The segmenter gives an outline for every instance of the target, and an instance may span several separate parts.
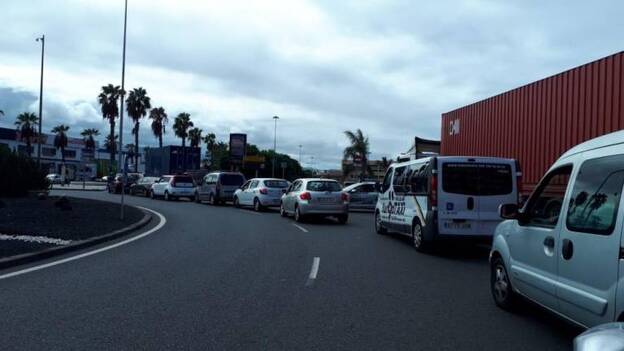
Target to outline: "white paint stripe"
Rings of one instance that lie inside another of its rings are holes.
[[[0,234],[0,240],[16,240],[28,242],[44,243],[48,244],[61,245],[67,245],[71,243],[71,240],[67,240],[42,236],[18,235],[14,235]]]
[[[310,232],[305,228],[297,224],[293,223],[293,225],[302,231],[306,233]]]
[[[62,264],[100,253],[129,243],[150,235],[163,227],[167,222],[165,217],[161,214],[153,210],[138,206],[138,207],[156,214],[159,217],[160,223],[153,228],[141,234],[114,244],[91,251],[80,254],[44,264],[5,274],[0,276],[0,280],[36,271]]]
[[[250,210],[243,209],[242,212],[256,215],[261,215],[263,214]]]
[[[316,279],[318,272],[320,261],[320,257],[314,257],[312,266],[311,271],[309,277],[309,279],[313,280]]]

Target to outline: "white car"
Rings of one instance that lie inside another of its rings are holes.
[[[511,308],[518,296],[525,297],[567,319],[585,327],[591,327],[605,323],[624,320],[624,254],[622,232],[624,228],[624,207],[622,194],[624,183],[624,130],[590,140],[576,146],[564,153],[547,172],[521,209],[514,202],[500,206],[500,216],[507,219],[497,227],[490,255],[491,275],[490,287],[495,303],[502,308]]]
[[[159,198],[163,198],[168,201],[177,199],[183,197],[185,197],[191,200],[194,199],[195,193],[195,184],[192,177],[187,175],[164,175],[157,182],[152,185],[150,195],[151,199]]]
[[[62,184],[62,178],[60,174],[53,173],[47,175],[46,178],[50,184]]]
[[[253,206],[254,210],[259,211],[267,207],[279,207],[282,196],[290,185],[285,179],[265,178],[253,178],[245,183],[238,189],[234,192],[233,199],[234,205],[235,207],[246,206]]]
[[[397,232],[411,237],[413,245],[419,251],[425,250],[428,245],[435,240],[450,239],[491,240],[497,225],[502,221],[498,214],[498,205],[518,202],[518,185],[517,177],[521,176],[518,163],[513,159],[482,157],[436,156],[392,164],[388,170],[382,183],[375,211],[375,226],[377,233],[382,234],[388,231]]]

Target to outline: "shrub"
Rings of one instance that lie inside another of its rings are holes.
[[[36,162],[29,158],[12,151],[5,147],[0,147],[0,197],[14,197],[27,195],[29,190],[36,190],[48,188],[48,184],[45,172],[37,168]]]

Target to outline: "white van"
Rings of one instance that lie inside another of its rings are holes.
[[[523,296],[582,326],[589,327],[612,321],[624,321],[624,251],[623,246],[624,210],[622,194],[624,181],[624,131],[619,131],[579,144],[565,153],[554,163],[521,209],[515,204],[502,205],[500,209],[500,216],[507,219],[497,227],[490,256],[491,272],[491,289],[494,300],[499,307],[510,308],[518,296]]]
[[[437,156],[393,164],[389,168],[382,183],[375,211],[375,225],[377,233],[382,234],[389,230],[411,236],[414,247],[418,250],[424,250],[429,243],[437,239],[450,238],[491,239],[496,226],[501,222],[498,212],[499,205],[507,203],[518,203],[518,184],[517,177],[521,176],[519,165],[514,159],[479,157]]]

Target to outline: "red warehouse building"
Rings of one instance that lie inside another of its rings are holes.
[[[449,112],[442,114],[441,155],[489,156],[516,158],[523,168],[523,193],[530,192],[553,162],[571,147],[589,139],[624,128],[624,51],[572,69]]]

